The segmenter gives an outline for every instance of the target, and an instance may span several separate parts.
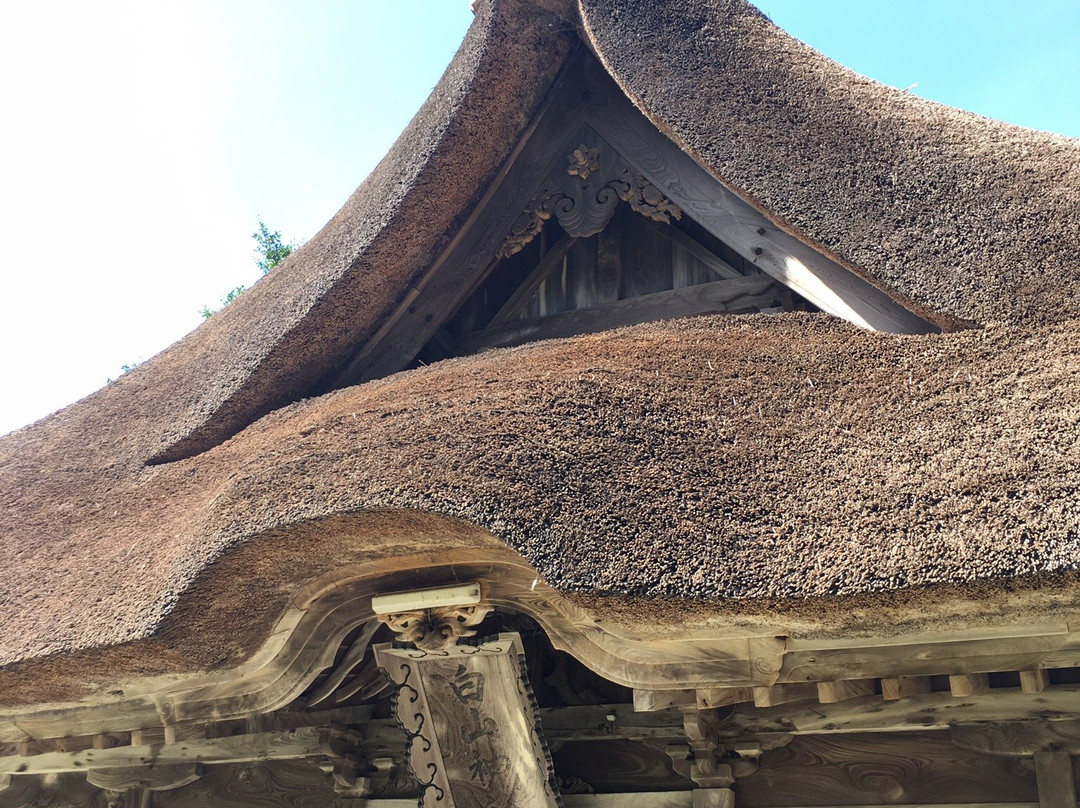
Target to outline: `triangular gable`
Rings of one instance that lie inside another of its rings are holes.
[[[576,240],[602,233],[622,204],[646,218],[670,225],[672,219],[690,220],[705,233],[735,253],[750,271],[727,280],[731,290],[755,298],[752,306],[724,305],[722,289],[710,290],[716,300],[702,304],[701,310],[757,310],[768,306],[765,279],[747,280],[761,272],[818,308],[867,328],[900,333],[926,333],[937,329],[864,280],[787,233],[713,177],[634,108],[591,55],[583,53],[570,62],[524,137],[446,250],[410,290],[396,311],[361,349],[333,386],[340,387],[384,376],[407,367],[488,279],[496,268],[542,235],[546,222],[557,221],[563,235]],[[536,284],[554,269],[537,261],[522,285]],[[564,329],[537,329],[532,338],[577,333],[569,323]],[[662,306],[668,300],[658,300],[657,318],[682,314],[681,306]],[[520,334],[509,340],[474,341],[472,348],[523,341]],[[558,245],[558,250],[573,250],[574,242]]]

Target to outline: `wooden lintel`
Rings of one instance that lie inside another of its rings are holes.
[[[885,678],[881,680],[882,695],[885,700],[893,701],[921,693],[931,692],[931,681],[929,677],[915,676],[900,676],[902,677]]]
[[[817,692],[819,701],[824,704],[831,704],[874,694],[876,689],[874,680],[868,679],[844,680],[828,682],[821,682],[817,684]]]
[[[982,673],[975,674],[949,675],[950,691],[954,697],[965,698],[976,692],[987,690],[989,687],[989,679],[988,674]]]

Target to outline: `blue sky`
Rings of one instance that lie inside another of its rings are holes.
[[[236,286],[257,280],[250,237],[260,217],[291,240],[309,238],[331,216],[381,157],[437,81],[472,19],[467,0],[308,0],[159,0],[42,0],[0,5],[0,110],[0,237],[6,259],[0,269],[0,374],[7,395],[0,396],[0,433],[16,428],[93,391],[126,364],[148,358],[199,324],[198,310]],[[759,6],[780,26],[856,71],[931,99],[1035,128],[1080,135],[1080,0],[1041,0],[1037,3],[955,0],[761,0]]]

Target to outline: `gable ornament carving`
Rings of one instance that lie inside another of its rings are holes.
[[[586,238],[603,230],[610,221],[619,202],[626,202],[634,211],[655,221],[670,223],[672,218],[681,219],[682,211],[643,175],[636,171],[612,149],[582,144],[567,156],[567,169],[553,172],[541,189],[527,204],[496,253],[498,258],[508,258],[523,249],[542,231],[545,222],[555,216],[563,230],[572,237]]]

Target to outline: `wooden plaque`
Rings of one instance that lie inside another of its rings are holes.
[[[521,641],[517,633],[500,634],[476,646],[455,646],[439,652],[394,648],[387,644],[375,647],[376,660],[398,688],[395,706],[398,719],[408,735],[407,750],[413,771],[426,788],[419,804],[424,808],[553,808],[561,805],[548,751],[541,734],[536,707],[528,685]]]

